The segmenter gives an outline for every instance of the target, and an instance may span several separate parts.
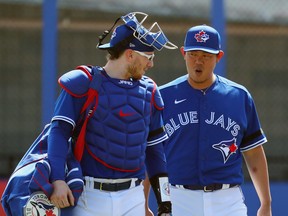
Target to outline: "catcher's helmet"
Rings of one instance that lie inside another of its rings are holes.
[[[172,49],[176,49],[177,46],[170,42],[165,35],[160,27],[157,22],[154,22],[149,29],[148,29],[143,26],[143,22],[145,21],[148,16],[147,14],[140,12],[132,12],[128,14],[117,19],[114,24],[110,30],[104,32],[102,36],[99,37],[99,42],[97,46],[100,49],[110,49],[120,42],[133,35],[133,37],[127,48],[136,50],[141,51],[152,51],[155,49],[159,51],[163,48]],[[118,21],[120,18],[125,24],[118,26],[114,31],[112,35],[109,43],[103,44],[101,43],[104,39],[110,32]],[[142,16],[140,23],[136,17],[136,16]],[[155,30],[155,32],[152,31]]]

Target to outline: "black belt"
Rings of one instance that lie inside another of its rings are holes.
[[[94,189],[96,189],[106,191],[114,192],[122,190],[124,190],[128,189],[132,187],[131,182],[132,184],[132,180],[130,180],[125,182],[119,183],[107,183],[97,182],[95,181],[93,182],[94,186],[93,185]],[[139,186],[142,181],[143,180],[139,179],[135,181],[135,186]]]
[[[173,186],[180,187],[178,186],[185,188],[185,189],[194,190],[203,190],[205,192],[211,192],[217,190],[225,189],[230,188],[237,186],[239,185],[237,184],[213,184],[205,186],[193,185],[178,185],[172,184]]]

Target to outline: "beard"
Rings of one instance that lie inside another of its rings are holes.
[[[142,73],[140,71],[139,67],[137,67],[137,64],[132,64],[134,65],[128,66],[127,71],[128,76],[134,80],[140,80],[142,77]]]

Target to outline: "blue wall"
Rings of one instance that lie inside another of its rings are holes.
[[[42,40],[42,106],[42,127],[50,122],[53,112],[56,98],[57,76],[57,48],[58,32],[57,25],[58,19],[57,0],[44,0],[42,10],[43,21]]]
[[[286,205],[288,205],[288,183],[287,183],[281,182],[283,183],[271,183],[270,185],[271,189],[272,201],[272,210],[273,216],[283,216],[288,215],[288,209]],[[252,183],[247,183],[243,185],[243,192],[245,196],[246,200],[246,204],[248,207],[248,216],[256,216],[257,210],[260,204],[258,197]]]
[[[272,212],[273,216],[284,216],[288,215],[288,183],[271,183],[270,185],[271,189],[272,201]],[[255,216],[257,215],[257,211],[259,207],[259,200],[253,185],[251,184],[253,183],[245,183],[242,187],[244,195],[246,200],[245,201],[248,208],[248,216]],[[157,208],[155,197],[154,194],[151,189],[149,200],[150,207],[156,216]]]

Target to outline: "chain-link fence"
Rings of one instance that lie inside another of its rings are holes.
[[[227,37],[225,58],[227,65],[227,77],[246,86],[254,97],[264,131],[265,131],[269,141],[265,146],[269,164],[271,180],[278,181],[288,181],[288,152],[285,147],[288,137],[286,121],[288,117],[288,100],[286,96],[286,85],[288,74],[287,56],[288,50],[288,19],[287,13],[283,8],[283,2],[279,1],[271,3],[263,1],[259,7],[258,1],[249,1],[246,6],[242,4],[240,8],[231,6],[227,13]],[[28,5],[0,3],[0,104],[0,164],[0,177],[9,176],[20,158],[41,130],[41,44],[42,24],[41,5],[37,4]],[[57,70],[59,76],[65,72],[81,64],[104,65],[106,60],[103,51],[96,50],[97,36],[112,25],[115,20],[123,12],[123,8],[117,12],[93,9],[66,8],[62,7],[59,12],[58,65]],[[187,29],[196,24],[209,23],[209,8],[203,6],[203,17],[198,9],[196,15],[186,16],[181,16],[175,12],[180,11],[179,5],[167,5],[173,8],[168,15],[164,13],[151,13],[151,20],[157,20],[168,37],[172,41],[180,47],[183,43]],[[186,73],[184,61],[179,51],[166,50],[157,54],[154,67],[148,74],[160,85]],[[267,8],[274,12],[268,13]],[[250,16],[251,20],[244,18]],[[188,0],[183,2],[188,4]],[[258,12],[263,9],[263,13]]]

